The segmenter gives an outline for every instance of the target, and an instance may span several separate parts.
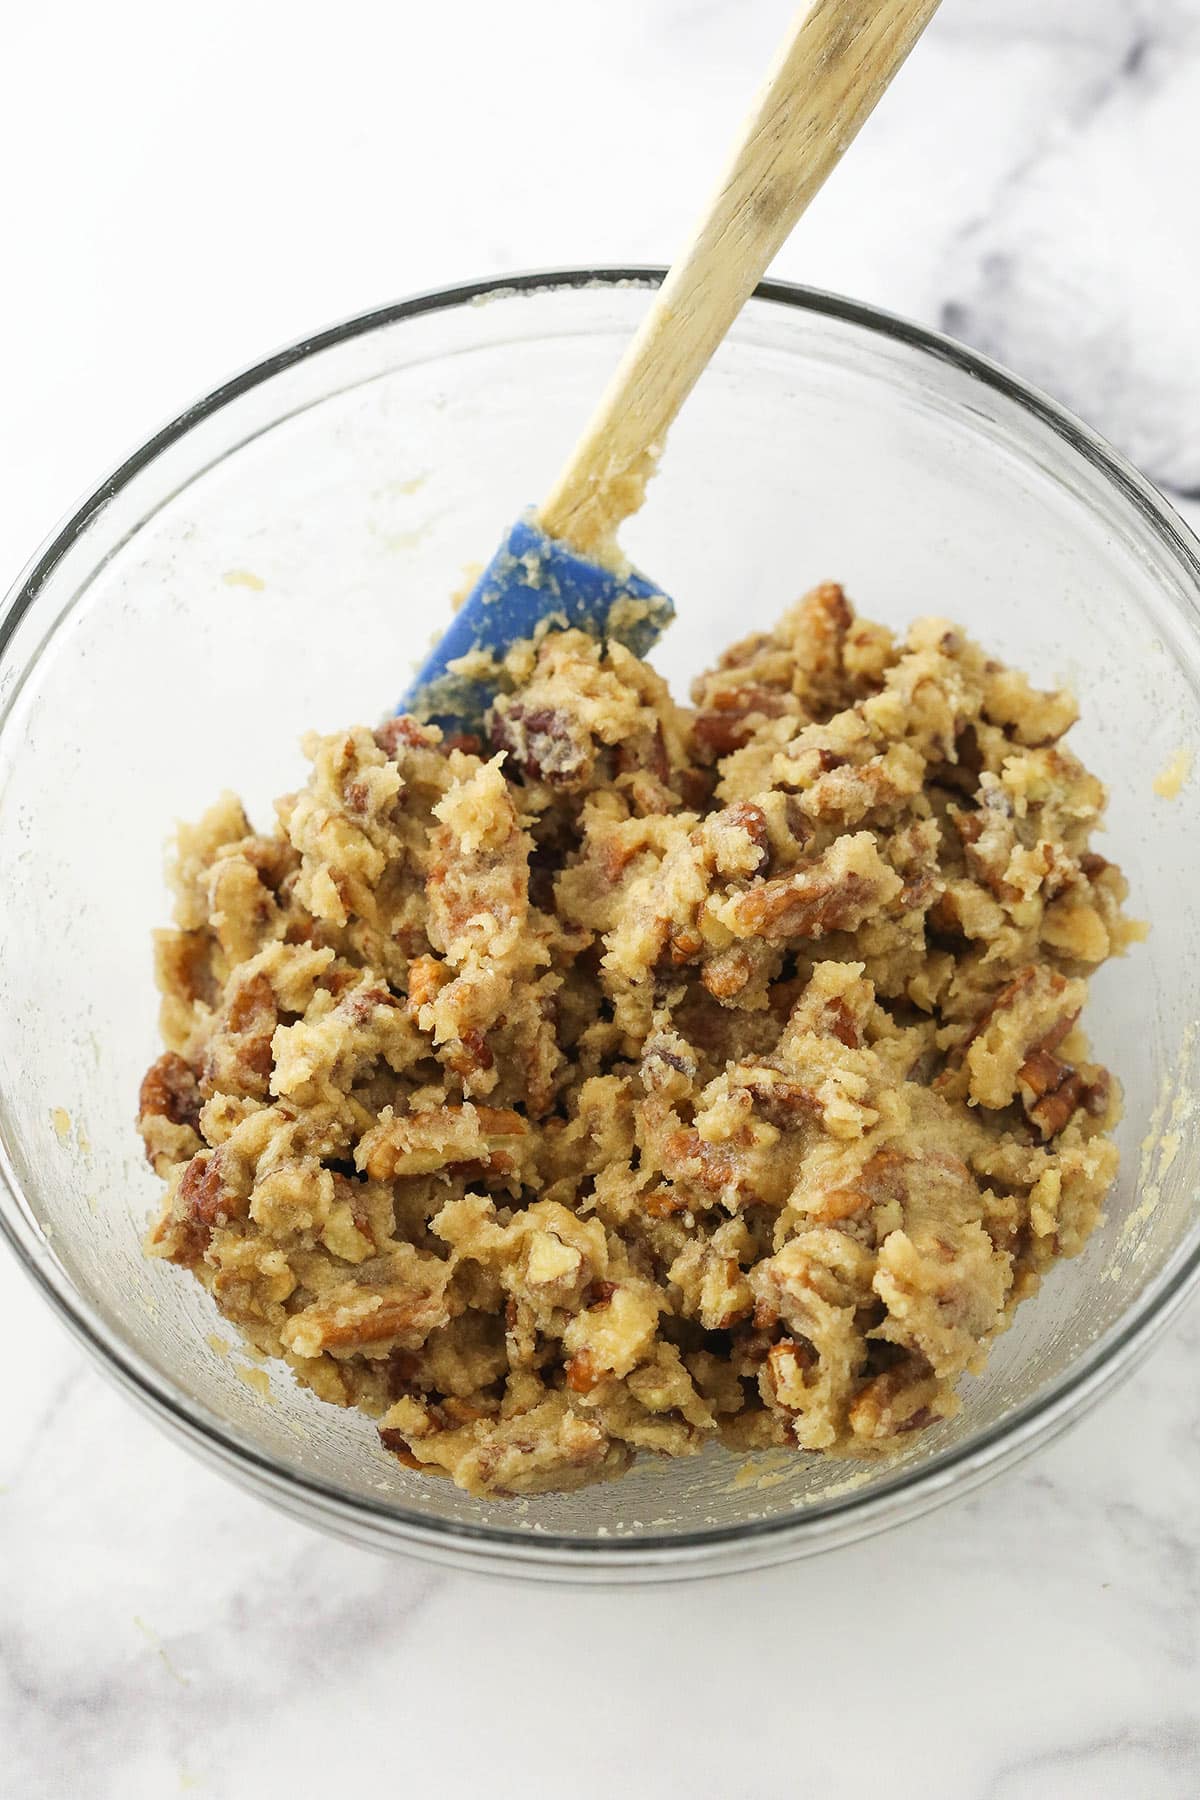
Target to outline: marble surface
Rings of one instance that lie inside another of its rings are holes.
[[[1200,1789],[1200,1314],[1194,1306],[1135,1379],[1056,1446],[977,1496],[885,1537],[813,1562],[716,1585],[616,1593],[532,1590],[373,1559],[288,1523],[195,1464],[101,1381],[9,1260],[0,1259],[0,1352],[7,1375],[0,1448],[0,1795],[150,1800],[188,1790],[215,1800],[265,1800],[317,1791],[599,1796],[954,1796],[956,1800],[1164,1800]],[[78,492],[167,414],[243,362],[327,319],[454,278],[550,263],[667,259],[736,116],[791,11],[791,0],[454,0],[437,7],[346,0],[336,9],[235,0],[163,9],[144,0],[6,9],[0,31],[7,94],[0,115],[0,233],[9,253],[0,293],[0,568],[13,571]],[[1194,205],[1200,88],[1200,0],[950,0],[853,154],[779,258],[778,272],[873,300],[964,336],[1055,392],[1117,442],[1193,516],[1200,510],[1200,231]]]

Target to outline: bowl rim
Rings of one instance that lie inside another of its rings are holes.
[[[61,1319],[117,1383],[190,1446],[276,1503],[307,1501],[319,1520],[338,1529],[374,1533],[373,1541],[479,1566],[493,1560],[515,1571],[548,1564],[562,1574],[653,1572],[684,1563],[697,1573],[747,1563],[780,1560],[826,1543],[848,1541],[935,1506],[1045,1443],[1130,1370],[1200,1281],[1200,1217],[1131,1306],[1044,1389],[992,1424],[862,1490],[852,1489],[772,1518],[605,1539],[430,1517],[403,1505],[359,1495],[278,1461],[236,1428],[194,1410],[185,1393],[120,1339],[47,1252],[0,1138],[0,1234]],[[330,347],[423,314],[537,291],[660,285],[667,271],[659,265],[571,266],[471,280],[433,289],[357,314],[296,340],[227,379],[165,423],[85,496],[37,550],[0,605],[0,675],[9,643],[56,567],[102,509],[161,454],[212,415],[271,378]],[[1200,615],[1200,542],[1157,490],[1121,455],[1058,403],[987,357],[934,330],[877,307],[800,284],[765,279],[751,298],[832,319],[949,365],[1019,406],[1101,474],[1148,524],[1195,587],[1193,630]]]

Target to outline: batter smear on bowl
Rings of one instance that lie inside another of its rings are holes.
[[[308,741],[309,784],[278,803],[276,830],[256,834],[231,795],[178,837],[175,927],[157,938],[165,1046],[141,1089],[140,1130],[167,1191],[148,1249],[191,1270],[246,1338],[330,1402],[364,1409],[399,1460],[493,1497],[575,1488],[621,1473],[639,1450],[692,1455],[709,1443],[873,1455],[956,1409],[956,1388],[1053,1262],[1083,1248],[1116,1171],[1116,1083],[1090,1059],[1079,1023],[1089,972],[1140,934],[1122,915],[1125,880],[1091,845],[1105,791],[1062,742],[1077,713],[1065,692],[1039,693],[941,619],[917,622],[904,641],[856,617],[839,587],[825,584],[698,680],[689,710],[631,652],[566,631],[514,650],[486,743],[455,742],[407,717]]]

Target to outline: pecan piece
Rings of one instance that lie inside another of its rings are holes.
[[[677,967],[682,966],[699,954],[703,947],[703,940],[698,933],[690,929],[683,929],[671,934],[668,944],[668,955],[671,965]]]
[[[461,1079],[468,1080],[473,1076],[491,1069],[494,1064],[494,1057],[482,1033],[473,1028],[465,1028],[458,1039],[445,1047],[444,1058],[446,1063]]]
[[[723,758],[749,742],[760,722],[782,716],[795,708],[791,697],[766,687],[749,685],[717,690],[711,697],[708,706],[697,715],[692,727],[693,737],[698,750],[710,760]]]
[[[665,787],[670,781],[670,764],[661,723],[657,723],[652,736],[645,735],[631,743],[621,743],[616,746],[615,765],[617,774],[630,774],[636,771],[647,771]]]
[[[438,748],[435,738],[410,715],[399,715],[385,721],[375,732],[375,741],[388,757],[395,758],[402,749],[415,747]]]
[[[839,883],[819,877],[788,876],[766,883],[763,888],[747,896],[741,912],[749,931],[773,941],[790,938],[818,938],[833,930],[852,929],[868,912],[874,899],[872,885],[859,874],[850,873]]]
[[[867,1381],[849,1407],[848,1418],[853,1433],[860,1438],[879,1441],[924,1428],[935,1418],[930,1403],[936,1392],[936,1384],[929,1376],[928,1366],[909,1356],[902,1362]]]
[[[738,801],[718,813],[712,818],[712,826],[718,830],[726,827],[739,829],[745,832],[759,853],[755,866],[751,873],[762,874],[770,860],[770,844],[768,820],[761,807],[751,802]]]
[[[230,999],[223,1030],[217,1032],[211,1042],[201,1080],[202,1093],[221,1091],[253,1097],[265,1096],[273,1066],[272,1040],[278,1021],[275,996],[267,975],[261,970],[240,983]]]
[[[825,1005],[824,1012],[831,1034],[835,1037],[846,1047],[856,1049],[861,1046],[861,1037],[854,1017],[845,1001],[839,996],[834,996]]]
[[[355,1025],[365,1025],[373,1016],[379,1007],[396,1008],[400,1003],[390,990],[379,986],[375,986],[357,991],[340,1001],[339,1008]]]
[[[799,1118],[820,1119],[823,1115],[823,1105],[817,1094],[810,1087],[777,1074],[773,1070],[765,1068],[751,1072],[744,1080],[743,1086],[753,1096],[757,1113],[769,1123],[782,1130],[794,1126]]]
[[[1024,1092],[1025,1110],[1045,1141],[1057,1136],[1081,1107],[1095,1117],[1102,1115],[1108,1102],[1111,1081],[1106,1071],[1101,1071],[1097,1079],[1091,1083],[1078,1071],[1054,1055],[1050,1044],[1059,1042],[1066,1033],[1057,1028],[1031,1050],[1019,1071],[1019,1081]]]
[[[774,1344],[767,1352],[766,1361],[769,1383],[775,1402],[786,1410],[794,1412],[803,1409],[806,1397],[804,1372],[813,1367],[818,1359],[814,1347],[805,1339],[787,1337]]]
[[[422,1007],[434,1001],[441,990],[452,978],[451,972],[444,963],[429,954],[413,958],[408,969],[407,1011],[410,1017],[415,1017]]]
[[[603,1378],[603,1371],[598,1368],[594,1358],[587,1349],[576,1352],[565,1365],[564,1377],[566,1385],[571,1391],[581,1394],[589,1393]]]
[[[703,1139],[694,1127],[685,1127],[669,1133],[663,1144],[663,1166],[670,1175],[674,1165],[684,1162],[697,1166],[688,1171],[688,1176],[710,1193],[720,1193],[727,1185],[738,1182],[739,1166],[729,1148]]]
[[[659,1188],[649,1193],[644,1200],[643,1209],[648,1216],[657,1219],[666,1219],[688,1210],[693,1203],[687,1196],[671,1188]]]
[[[168,1051],[150,1067],[143,1079],[139,1093],[138,1122],[149,1116],[164,1117],[174,1124],[190,1126],[194,1131],[199,1129],[199,1117],[202,1102],[196,1072],[180,1055]]]
[[[730,899],[720,910],[720,918],[740,937],[760,937],[769,942],[819,938],[831,932],[856,930],[868,917],[894,901],[904,885],[899,875],[882,861],[872,834],[862,833],[842,838],[818,859],[781,876],[761,882]]]
[[[701,975],[702,984],[715,999],[724,1002],[733,999],[746,988],[753,971],[753,963],[749,953],[743,946],[735,944],[716,954],[704,965]]]
[[[397,1177],[431,1174],[443,1169],[462,1175],[481,1173],[508,1174],[514,1170],[528,1135],[528,1122],[512,1110],[478,1105],[470,1110],[456,1104],[412,1113],[380,1122],[359,1143],[358,1160],[372,1179],[387,1181]]]
[[[555,787],[569,788],[586,784],[592,770],[594,755],[591,737],[579,719],[561,708],[549,707],[528,707],[520,701],[498,703],[492,720],[491,739],[493,748],[507,752],[514,770]]]
[[[210,1242],[213,1230],[245,1216],[248,1202],[225,1184],[222,1171],[222,1155],[219,1149],[213,1152],[203,1151],[193,1157],[184,1171],[176,1197],[175,1214],[178,1247],[172,1259],[190,1266],[201,1260]]]
[[[412,1453],[404,1436],[399,1430],[393,1427],[380,1427],[378,1433],[382,1446],[392,1454],[403,1467],[415,1472],[421,1472],[425,1465]]]
[[[870,1194],[856,1188],[828,1190],[823,1196],[820,1207],[812,1216],[824,1224],[836,1224],[857,1216],[874,1204]]]

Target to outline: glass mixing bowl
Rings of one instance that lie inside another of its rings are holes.
[[[965,1393],[961,1414],[870,1469],[804,1455],[643,1462],[621,1482],[580,1494],[490,1505],[408,1472],[382,1451],[367,1419],[321,1405],[280,1367],[261,1371],[209,1344],[228,1335],[200,1286],[176,1268],[144,1260],[139,1241],[158,1190],[132,1123],[139,1078],[157,1050],[149,932],[169,916],[161,855],[174,818],[196,816],[224,786],[242,791],[253,818],[304,777],[298,738],[388,711],[470,562],[487,557],[510,518],[544,492],[646,305],[647,271],[576,271],[459,288],[390,306],[304,341],[231,381],[155,435],[80,507],[13,590],[0,622],[0,1217],[15,1254],[98,1361],[193,1449],[288,1512],[365,1544],[493,1570],[584,1579],[658,1578],[752,1566],[844,1543],[961,1493],[1052,1437],[1131,1367],[1197,1279],[1199,1139],[1188,1107],[1198,971],[1194,847],[1200,840],[1200,781],[1158,798],[1154,776],[1197,736],[1199,546],[1149,486],[1075,421],[995,367],[936,335],[846,301],[772,282],[751,301],[687,407],[626,547],[676,597],[680,616],[655,660],[680,687],[730,639],[769,622],[804,587],[839,578],[865,613],[899,626],[921,612],[946,613],[1036,677],[1070,681],[1085,705],[1074,742],[1112,789],[1109,846],[1131,877],[1134,911],[1154,919],[1149,942],[1096,978],[1089,1016],[1095,1045],[1124,1081],[1123,1169],[1104,1225],[1083,1257],[1054,1271]]]

